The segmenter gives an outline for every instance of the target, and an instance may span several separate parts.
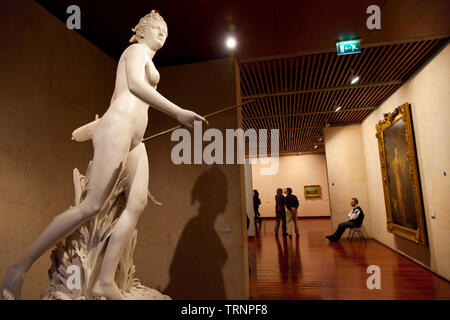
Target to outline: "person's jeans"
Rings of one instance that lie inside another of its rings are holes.
[[[276,210],[276,220],[275,231],[274,229],[275,234],[278,234],[280,222],[281,219],[282,225],[282,229],[283,235],[286,234],[286,212],[284,208],[281,210]]]
[[[294,212],[287,210],[286,216],[288,233],[290,235],[292,235],[292,225],[294,225],[295,231],[295,232],[298,236],[299,233],[297,221],[297,217],[298,213],[297,209],[294,209]]]
[[[347,228],[352,228],[357,227],[356,223],[353,221],[348,221],[346,222],[340,223],[336,231],[332,236],[335,241],[339,240]]]

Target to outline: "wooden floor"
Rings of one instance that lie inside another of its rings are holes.
[[[331,233],[331,219],[299,219],[300,238],[275,237],[273,232],[275,221],[265,219],[256,238],[249,238],[249,253],[251,270],[250,275],[250,299],[405,299],[450,299],[450,283],[444,280],[395,252],[372,240],[366,242],[355,240],[351,243],[346,240],[347,230],[340,242],[330,243],[324,236]],[[369,290],[366,285],[367,278],[371,275],[366,273],[368,265],[378,265],[381,269],[381,289]]]

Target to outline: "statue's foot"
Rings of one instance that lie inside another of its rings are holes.
[[[1,287],[0,292],[0,299],[7,300],[19,300],[21,297],[21,289],[25,276],[26,271],[20,265],[16,263],[9,268],[7,272]]]
[[[104,283],[98,280],[97,280],[93,288],[92,289],[92,296],[97,297],[104,297],[108,299],[109,300],[123,300],[125,299],[120,290],[117,286],[115,282],[109,283]]]

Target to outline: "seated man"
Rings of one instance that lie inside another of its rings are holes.
[[[348,215],[349,219],[347,222],[341,223],[339,225],[335,233],[325,237],[331,242],[339,241],[339,240],[344,232],[345,232],[346,228],[359,228],[362,224],[363,218],[364,220],[364,215],[363,211],[359,205],[358,204],[358,199],[356,198],[352,198],[350,203],[353,208]]]

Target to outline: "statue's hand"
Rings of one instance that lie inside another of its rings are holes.
[[[194,122],[195,121],[202,121],[207,124],[208,124],[207,120],[203,117],[192,111],[184,109],[183,109],[177,114],[176,118],[182,125],[188,128],[193,128]]]

